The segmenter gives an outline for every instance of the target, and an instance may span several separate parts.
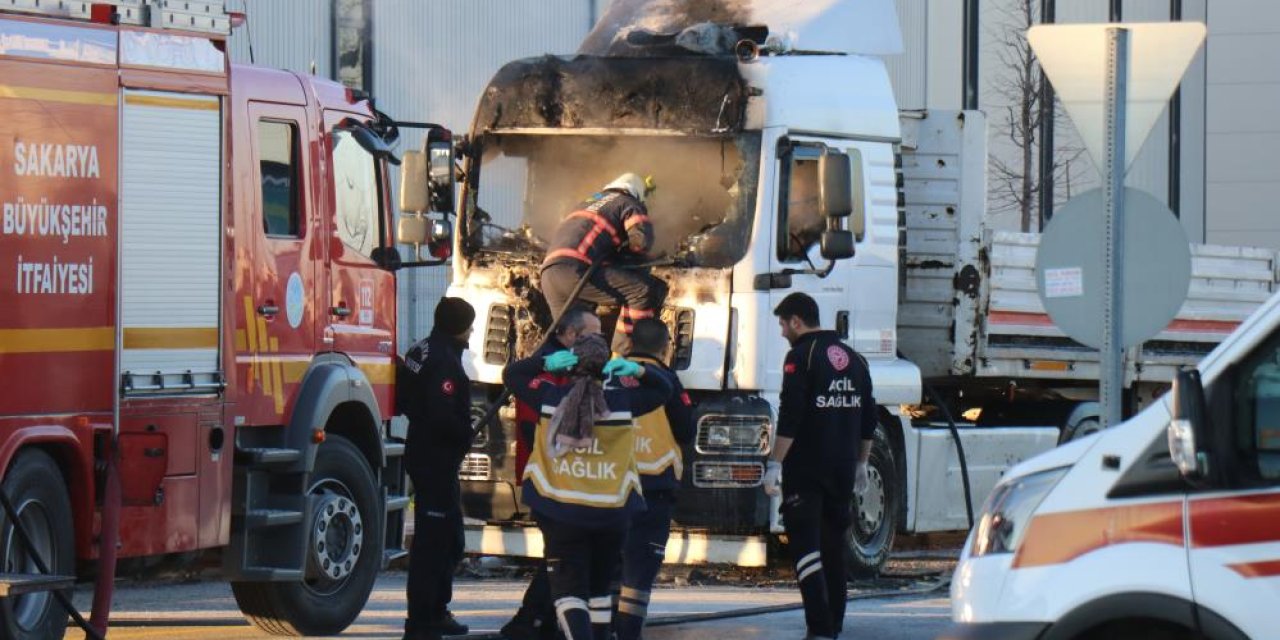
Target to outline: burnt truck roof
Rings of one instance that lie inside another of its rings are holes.
[[[621,58],[589,56],[546,56],[513,61],[500,69],[483,92],[473,126],[474,133],[514,129],[653,129],[699,135],[727,135],[743,130],[748,98],[747,85],[740,73],[736,59],[730,56]]]

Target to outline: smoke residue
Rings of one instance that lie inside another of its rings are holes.
[[[479,191],[479,205],[500,224],[512,228],[525,224],[534,237],[546,240],[564,216],[625,171],[654,176],[657,188],[647,202],[656,237],[653,254],[675,254],[683,240],[717,225],[735,230],[731,238],[721,238],[743,250],[751,216],[757,169],[759,137],[753,135],[734,138],[702,138],[663,136],[629,136],[510,135],[490,138],[482,171],[488,186]],[[509,189],[495,190],[494,185],[510,185]],[[523,186],[523,193],[512,192]]]
[[[631,55],[637,52],[625,42],[626,34],[633,30],[641,30],[656,34],[674,34],[700,23],[710,23],[745,26],[749,24],[751,0],[613,0],[612,4],[580,46],[579,53],[587,55]]]

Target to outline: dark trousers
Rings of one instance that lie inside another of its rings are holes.
[[[788,538],[789,552],[794,562],[805,611],[808,634],[826,637],[835,637],[842,631],[847,595],[847,574],[845,533],[850,523],[852,490],[840,494],[819,489],[794,491],[784,487],[784,500],[781,509]]]
[[[408,620],[405,627],[410,631],[435,624],[445,613],[452,598],[452,584],[455,571],[464,554],[464,535],[459,482],[456,473],[445,474],[438,466],[432,465],[430,473],[413,469],[409,471],[415,491],[414,535],[410,552],[407,588]]]
[[[670,491],[649,491],[645,493],[647,510],[634,517],[626,534],[622,556],[622,581],[617,606],[617,616],[614,621],[614,627],[618,640],[637,640],[640,636],[646,617],[652,586],[662,565],[670,533],[671,515],[674,505],[674,493]]]
[[[624,529],[595,529],[560,521],[535,513],[535,518],[543,535],[548,581],[559,627],[567,640],[608,640],[610,635],[612,602],[610,584],[621,551]]]
[[[612,347],[613,351],[622,354],[629,353],[631,348],[630,334],[634,321],[657,316],[667,295],[666,283],[641,269],[625,269],[607,266],[601,266],[584,285],[576,301],[602,305],[615,305],[621,307],[617,328],[614,332]],[[553,313],[559,312],[588,268],[586,264],[575,262],[564,262],[548,266],[542,271],[541,280],[543,293]]]
[[[502,629],[503,635],[512,640],[532,640],[536,639],[555,640],[557,626],[555,609],[551,594],[546,561],[542,560],[538,564],[536,571],[524,594],[520,608],[512,619]]]

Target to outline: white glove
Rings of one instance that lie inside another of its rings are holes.
[[[767,461],[766,471],[762,481],[764,492],[769,496],[776,496],[781,494],[781,482],[782,464],[774,460]]]
[[[854,480],[854,493],[861,496],[867,489],[869,484],[868,468],[866,463],[859,462],[856,466]]]

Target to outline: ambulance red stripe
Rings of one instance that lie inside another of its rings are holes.
[[[1192,500],[1191,505],[1191,534],[1192,546],[1198,548],[1253,544],[1280,541],[1280,493],[1266,494],[1202,500]]]
[[[1181,501],[1165,502],[1055,513],[1037,516],[1031,522],[1023,543],[1016,553],[1013,563],[1015,569],[1064,563],[1091,552],[1116,544],[1144,542],[1182,546],[1184,542]]]

